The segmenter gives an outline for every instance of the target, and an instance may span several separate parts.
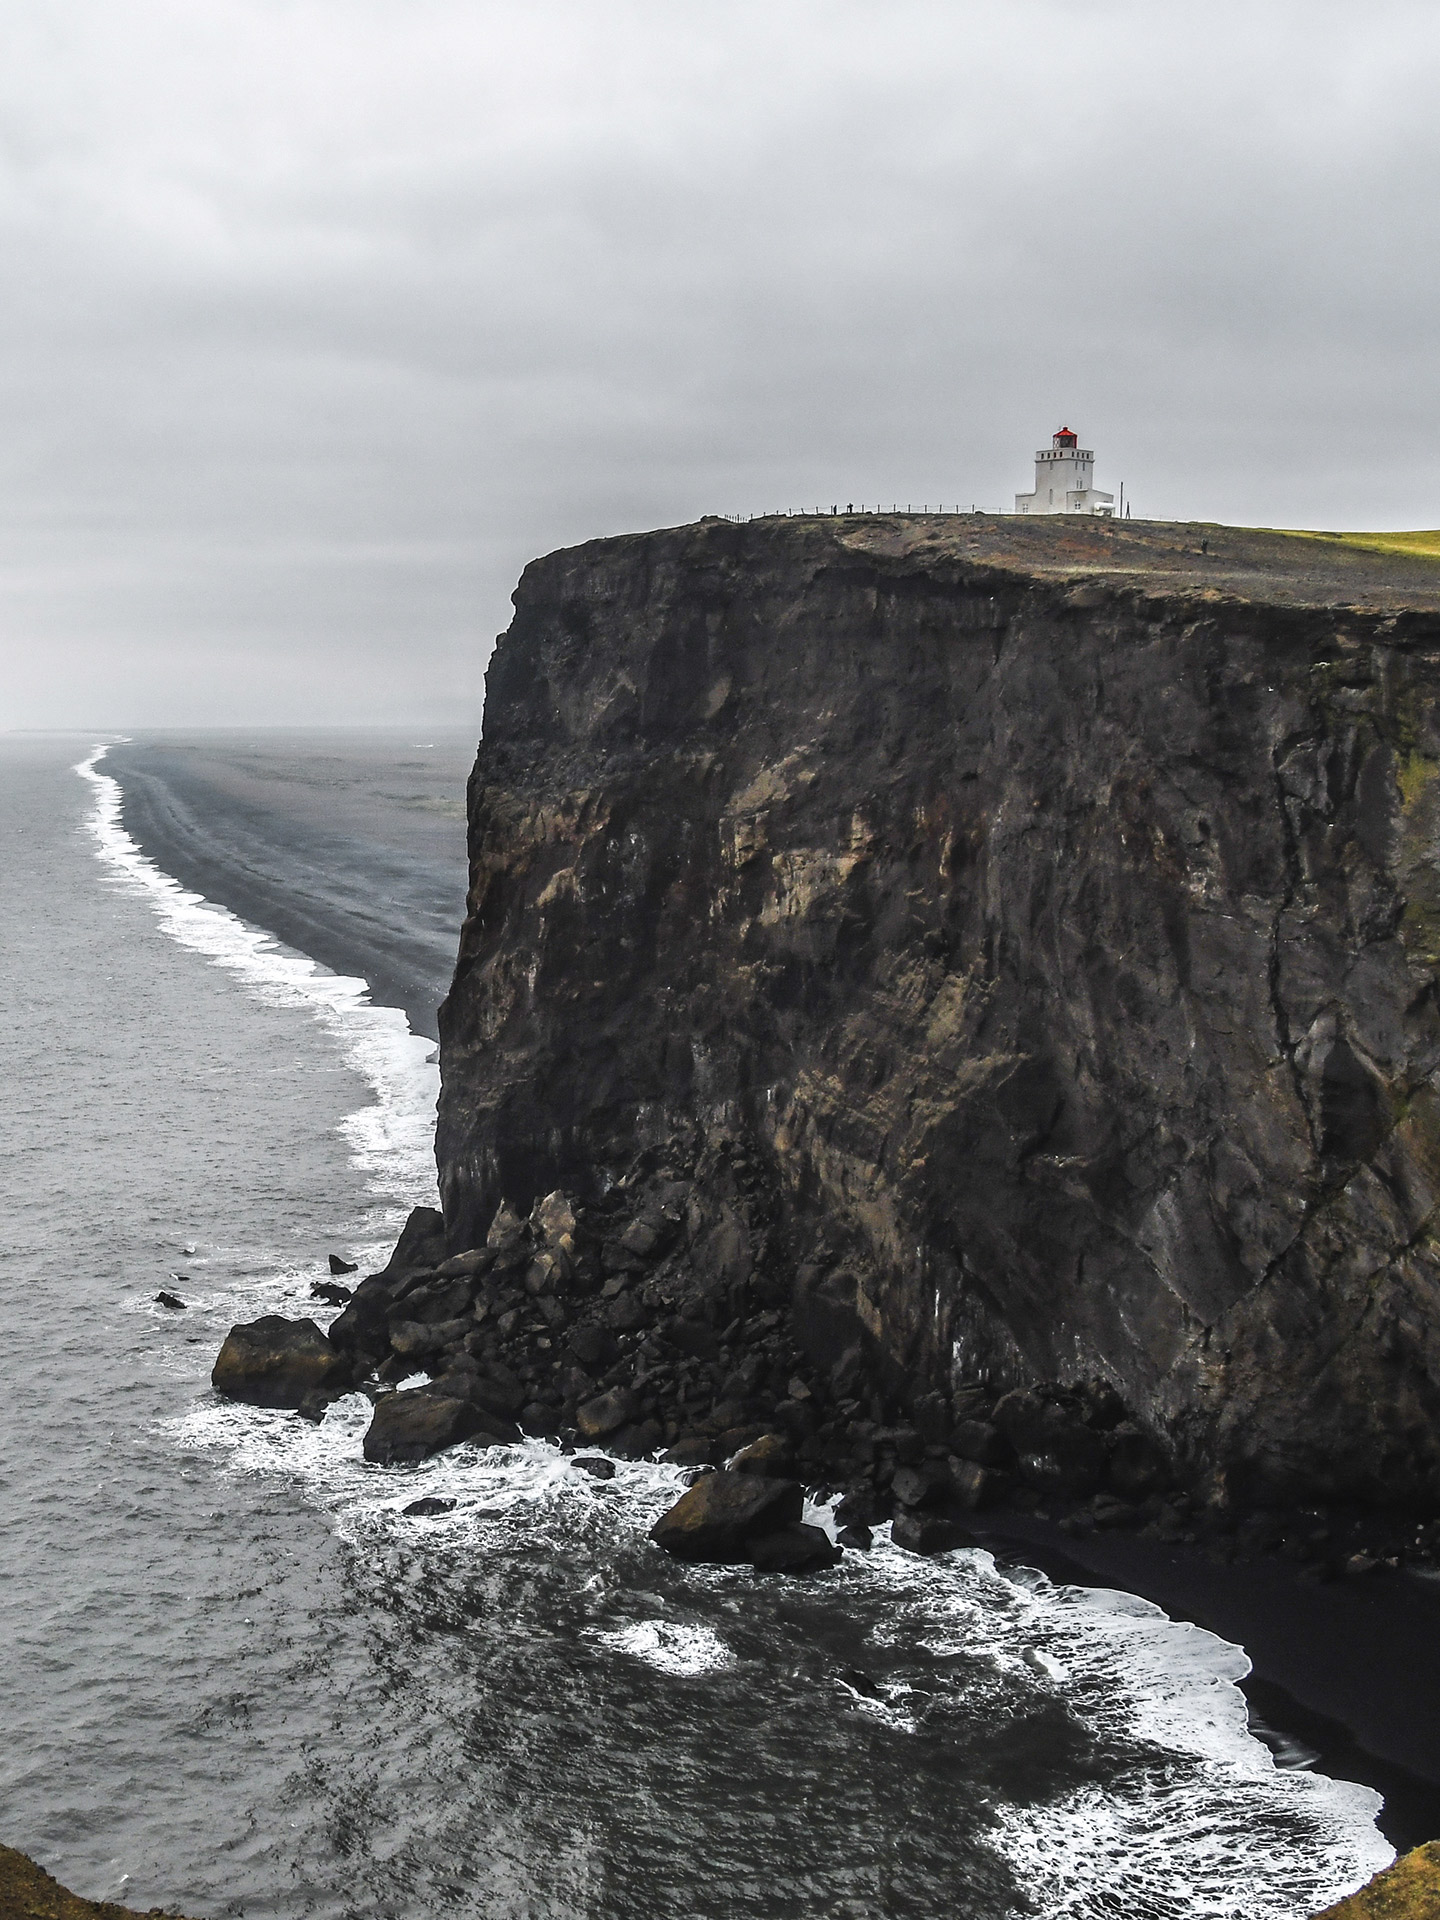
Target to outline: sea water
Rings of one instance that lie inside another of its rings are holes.
[[[214,1397],[208,1371],[228,1325],[267,1311],[330,1317],[309,1294],[330,1249],[375,1262],[411,1204],[434,1200],[432,1047],[393,1010],[165,876],[129,840],[103,754],[87,741],[0,743],[6,1099],[0,1112],[6,1384],[0,1421],[0,1586],[8,1643],[0,1678],[0,1832],[83,1893],[202,1915],[568,1917],[773,1916],[1304,1916],[1388,1861],[1368,1789],[1277,1766],[1246,1730],[1242,1652],[1129,1596],[1060,1586],[973,1550],[924,1561],[887,1543],[810,1582],[671,1563],[645,1537],[681,1482],[672,1468],[622,1461],[608,1483],[579,1474],[548,1444],[456,1450],[414,1470],[375,1469],[360,1455],[368,1403],[351,1395],[318,1426]],[[402,1509],[430,1493],[454,1500],[451,1512],[415,1518]]]

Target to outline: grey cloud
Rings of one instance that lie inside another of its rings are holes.
[[[1435,426],[1440,22],[1432,6],[1049,4],[1044,0],[700,5],[231,0],[198,9],[179,0],[28,5],[0,86],[0,395],[0,627],[12,724],[185,724],[214,720],[424,718],[479,711],[484,655],[524,560],[566,540],[698,515],[853,499],[1007,504],[1041,439],[1065,417],[1098,449],[1101,486],[1123,479],[1140,512],[1286,524],[1437,524],[1440,499],[1418,493],[1413,451]]]

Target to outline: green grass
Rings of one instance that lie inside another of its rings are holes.
[[[1384,532],[1340,532],[1278,529],[1289,537],[1330,542],[1361,550],[1416,557],[1440,559],[1440,529]]]

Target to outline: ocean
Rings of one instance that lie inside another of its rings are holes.
[[[378,732],[363,736],[199,736],[124,743],[52,736],[0,739],[6,1100],[0,1118],[8,1384],[0,1414],[0,1588],[8,1640],[0,1677],[0,1834],[81,1893],[196,1916],[628,1920],[795,1915],[1272,1919],[1310,1915],[1389,1861],[1372,1790],[1277,1761],[1247,1728],[1244,1652],[1129,1595],[1058,1584],[974,1550],[927,1562],[881,1543],[811,1582],[671,1563],[645,1537],[681,1482],[676,1469],[634,1462],[596,1483],[541,1441],[387,1471],[360,1458],[368,1404],[353,1395],[318,1425],[217,1400],[208,1373],[228,1325],[264,1312],[331,1317],[309,1294],[331,1252],[377,1264],[409,1207],[433,1199],[433,996],[443,988],[465,886],[458,784],[474,742]],[[126,806],[184,806],[184,873],[162,872],[126,830]],[[453,1511],[414,1518],[403,1507],[429,1493],[454,1499]]]

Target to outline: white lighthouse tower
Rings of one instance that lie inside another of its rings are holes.
[[[1035,456],[1035,486],[1033,492],[1015,495],[1016,514],[1052,514],[1073,513],[1110,517],[1114,510],[1114,495],[1093,488],[1094,452],[1078,448],[1078,436],[1066,426],[1054,434],[1051,448],[1038,450]]]

